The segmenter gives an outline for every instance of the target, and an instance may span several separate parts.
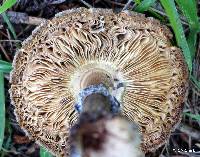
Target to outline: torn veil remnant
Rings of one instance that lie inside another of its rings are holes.
[[[165,142],[174,126],[179,120],[186,89],[188,77],[187,69],[181,50],[171,45],[170,40],[173,37],[170,31],[156,20],[152,18],[147,18],[141,14],[125,11],[115,15],[112,10],[106,9],[92,9],[78,8],[80,9],[69,10],[59,14],[56,17],[41,24],[23,44],[21,49],[16,54],[13,64],[13,70],[11,74],[11,87],[10,91],[12,102],[15,107],[16,117],[20,125],[31,139],[32,138],[55,154],[62,156],[69,148],[68,138],[70,128],[74,125],[77,120],[78,116],[74,106],[76,102],[79,92],[91,85],[100,84],[104,84],[112,95],[120,102],[120,112],[130,120],[138,124],[143,137],[141,147],[144,152],[153,151]]]

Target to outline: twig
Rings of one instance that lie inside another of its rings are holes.
[[[83,0],[80,0],[80,2],[81,2],[89,8],[93,8],[91,5]]]
[[[163,153],[167,146],[167,142],[162,149],[162,150],[159,156],[160,157],[164,156]]]
[[[109,3],[114,4],[120,6],[125,6],[125,4],[113,1],[109,0],[103,0]]]
[[[5,79],[9,81],[10,79],[10,74],[6,73],[5,72],[4,77]]]
[[[7,11],[7,15],[9,18],[9,19],[12,23],[19,24],[19,23],[26,24],[35,25],[39,25],[41,22],[47,20],[43,18],[34,17],[32,16],[28,16],[28,14],[24,13],[11,11]],[[4,21],[2,20],[2,16],[0,16],[0,22]]]
[[[187,125],[181,123],[178,127],[177,129],[184,133],[188,134],[189,135],[195,139],[198,140],[200,139],[200,131],[197,130]]]
[[[195,102],[193,102],[194,99],[197,99],[195,98],[192,98],[192,101],[191,103],[189,100],[185,103],[188,107],[189,108],[191,113],[197,115],[198,115],[198,112],[195,107],[197,106]],[[200,127],[200,121],[196,121],[198,124]],[[194,92],[194,90],[193,90],[194,88],[192,88],[192,92],[193,92],[192,95]],[[191,122],[191,116],[189,120],[190,120],[190,124]],[[197,98],[198,99],[198,96]]]
[[[129,9],[127,8],[129,8],[131,3],[133,3],[133,0],[128,0],[128,2],[127,2],[122,10],[122,11],[127,10]],[[131,11],[133,8],[134,7],[131,7]],[[133,6],[134,6],[134,5],[133,4]]]
[[[0,40],[0,42],[17,42],[21,43],[23,41],[19,40]]]
[[[15,150],[10,150],[4,149],[2,146],[2,151],[6,152],[7,153],[12,153],[16,155],[20,154],[22,153],[20,153]]]
[[[0,42],[0,48],[5,56],[7,60],[11,62],[11,59],[4,48]]]
[[[7,34],[5,32],[1,31],[0,30],[0,34],[1,34],[5,37],[7,38]]]
[[[6,29],[6,30],[8,37],[11,48],[11,51],[13,49],[13,45],[11,41],[10,43],[11,37],[10,33],[8,29]]]
[[[59,4],[65,2],[65,0],[55,0],[50,3],[51,4]]]

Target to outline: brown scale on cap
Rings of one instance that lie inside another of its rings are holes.
[[[182,55],[181,50],[171,45],[170,41],[172,35],[168,28],[162,25],[156,20],[152,18],[146,18],[144,15],[132,12],[122,12],[116,15],[112,10],[104,9],[90,9],[80,8],[61,13],[51,20],[48,20],[40,25],[27,40],[23,42],[22,48],[16,54],[13,64],[13,70],[11,74],[11,87],[10,91],[12,102],[15,107],[16,117],[20,125],[30,137],[46,147],[55,154],[62,156],[69,148],[68,137],[71,126],[77,121],[78,115],[74,107],[78,93],[84,88],[89,85],[97,83],[104,83],[121,104],[121,113],[130,120],[138,124],[143,137],[141,146],[144,152],[152,151],[162,145],[168,137],[175,124],[179,121],[187,85],[188,75],[187,68]],[[115,79],[125,86],[119,90],[115,88]]]

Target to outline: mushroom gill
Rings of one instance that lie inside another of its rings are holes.
[[[75,105],[80,91],[91,85],[102,84],[108,89],[112,96],[116,98],[120,104],[120,112],[131,121],[133,121],[138,124],[143,137],[141,147],[144,152],[152,151],[162,145],[168,137],[175,124],[180,120],[180,116],[183,101],[186,90],[188,77],[187,67],[185,63],[180,49],[171,45],[170,41],[172,35],[168,28],[162,25],[156,20],[137,13],[126,11],[116,14],[111,10],[105,9],[91,9],[79,8],[60,13],[54,18],[43,23],[39,26],[27,40],[23,42],[22,48],[16,54],[13,64],[13,70],[11,74],[11,87],[10,91],[12,102],[15,107],[15,111],[17,120],[28,136],[47,148],[56,155],[62,155],[69,150],[69,134],[70,128],[74,125],[78,118],[79,113],[75,109]]]

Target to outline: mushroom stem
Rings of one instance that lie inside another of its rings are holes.
[[[70,142],[71,140],[71,157],[104,157],[110,156],[115,157],[119,157],[123,154],[124,157],[143,157],[144,155],[140,149],[140,145],[141,139],[139,134],[138,127],[134,123],[130,122],[119,115],[119,108],[118,101],[114,97],[110,95],[106,87],[101,84],[97,85],[92,85],[86,88],[80,92],[79,96],[82,103],[82,108],[78,123],[74,125],[71,131]],[[113,115],[117,114],[117,116]]]
[[[121,157],[122,155],[125,157],[144,157],[144,153],[141,150],[140,146],[141,140],[137,125],[119,116],[114,116],[107,114],[102,113],[97,119],[92,119],[94,118],[92,113],[88,114],[89,113],[83,113],[78,123],[71,130],[71,134],[70,138],[71,142],[71,152],[70,157],[111,157],[109,156],[116,157]]]
[[[92,94],[86,97],[83,103],[84,104],[83,107],[83,112],[90,112],[94,114],[97,114],[103,112],[110,112],[111,110],[111,101],[110,103],[109,98],[101,94],[97,93],[92,93]]]
[[[97,84],[99,85],[92,85],[80,91],[79,96],[78,94],[77,102],[75,106],[76,110],[80,113],[84,112],[93,113],[98,113],[104,112],[102,111],[114,114],[118,114],[120,110],[120,104],[114,96],[110,94],[110,93],[106,87],[102,84]]]

